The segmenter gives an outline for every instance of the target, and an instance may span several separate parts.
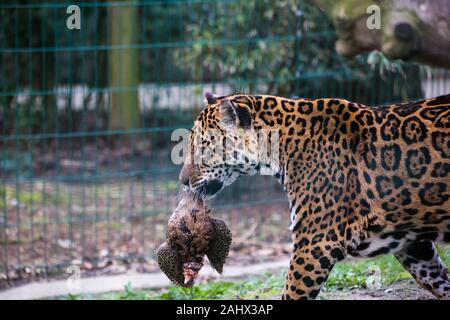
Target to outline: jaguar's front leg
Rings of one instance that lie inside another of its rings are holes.
[[[289,300],[293,299],[297,300],[304,299],[315,299],[319,293],[335,263],[344,258],[344,253],[341,247],[335,243],[325,242],[327,241],[315,242],[304,238],[295,244],[293,253],[291,257],[289,270],[286,276],[285,286],[283,290],[282,299]]]

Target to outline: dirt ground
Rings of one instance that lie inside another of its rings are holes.
[[[430,293],[421,287],[413,280],[400,280],[388,286],[377,289],[360,288],[360,287],[342,289],[330,291],[323,290],[319,295],[317,299],[322,300],[435,300],[436,298]],[[279,300],[280,296],[274,296],[268,299]]]
[[[419,286],[414,280],[403,280],[394,283],[389,286],[378,289],[358,288],[352,288],[328,292],[322,292],[319,297],[319,299],[334,300],[426,300],[435,299],[435,297],[427,291]]]

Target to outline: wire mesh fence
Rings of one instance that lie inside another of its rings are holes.
[[[450,92],[450,73],[413,64],[392,63],[375,53],[347,61],[334,51],[335,33],[328,18],[307,1],[291,0],[217,0],[183,0],[149,1],[78,2],[81,16],[80,29],[68,29],[67,24],[69,3],[60,2],[18,1],[0,4],[0,277],[3,282],[61,273],[67,265],[78,264],[87,269],[100,269],[114,260],[148,262],[146,271],[156,268],[153,259],[155,249],[163,241],[167,219],[176,204],[178,167],[171,162],[172,130],[182,127],[188,128],[203,105],[203,91],[212,91],[222,95],[235,92],[272,94],[306,97],[338,97],[373,105],[417,99]],[[269,177],[244,178],[220,194],[213,206],[229,223],[235,234],[243,234],[257,224],[257,238],[262,241],[289,240],[286,198],[278,185]]]

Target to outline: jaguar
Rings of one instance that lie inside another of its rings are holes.
[[[420,101],[372,107],[338,98],[308,99],[238,94],[223,96],[206,93],[207,106],[201,111],[190,133],[187,155],[179,176],[180,182],[205,199],[211,198],[242,175],[271,174],[279,181],[287,195],[290,207],[290,229],[292,233],[293,248],[282,294],[282,299],[312,299],[316,298],[335,264],[347,257],[373,257],[384,254],[393,254],[421,286],[439,298],[450,299],[450,279],[434,243],[449,243],[450,237],[450,94]],[[210,151],[222,148],[221,156],[211,155]],[[275,147],[267,151],[267,142],[276,141]],[[210,150],[198,157],[199,150]]]

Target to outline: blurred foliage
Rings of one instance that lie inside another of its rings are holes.
[[[138,36],[136,45],[139,49],[141,82],[162,87],[181,86],[192,83],[201,85],[206,83],[229,84],[233,90],[250,93],[262,93],[315,98],[336,96],[374,105],[418,98],[422,97],[419,68],[413,65],[402,65],[401,70],[383,68],[384,60],[367,61],[367,55],[347,61],[336,53],[334,47],[336,36],[330,20],[317,8],[307,1],[289,0],[261,0],[177,1],[157,2],[148,0],[139,3]],[[108,6],[104,4],[82,7],[82,31],[71,31],[65,28],[66,12],[59,1],[49,1],[47,5],[35,8],[20,8],[0,7],[0,91],[0,133],[7,134],[92,130],[100,128],[81,122],[96,117],[95,123],[106,123],[108,116],[106,95],[99,94],[114,89],[108,86],[107,71],[110,37],[108,30]],[[77,86],[85,89],[87,101],[95,97],[95,113],[88,116],[89,110],[75,110],[72,106],[72,89]],[[150,117],[157,118],[166,112],[152,109]],[[37,1],[15,0],[17,4],[39,3]],[[61,99],[65,100],[63,109],[57,106]],[[171,98],[175,106],[179,98]],[[152,120],[151,125],[162,126]]]
[[[233,81],[235,91],[255,92],[255,91],[286,96],[294,95],[304,97],[338,96],[368,104],[377,104],[421,97],[419,69],[415,66],[405,66],[406,71],[395,69],[385,70],[379,60],[368,63],[365,55],[352,60],[347,60],[336,54],[334,47],[336,36],[330,20],[316,7],[306,1],[286,0],[254,0],[250,1],[221,2],[203,6],[189,12],[186,37],[193,42],[192,47],[173,50],[173,60],[178,67],[187,69],[194,81]],[[411,81],[410,75],[415,75],[416,81]]]
[[[191,49],[174,50],[174,62],[181,67],[187,67],[195,81],[221,81],[232,78],[237,80],[236,89],[240,89],[250,81],[248,91],[253,92],[257,83],[268,84],[267,92],[283,95],[291,95],[299,79],[310,70],[319,73],[336,68],[340,62],[334,59],[332,47],[334,35],[330,22],[317,9],[306,3],[293,0],[264,0],[254,1],[225,2],[200,8],[190,14],[189,21],[186,29],[187,37],[195,42]],[[315,33],[314,37],[308,36]]]

